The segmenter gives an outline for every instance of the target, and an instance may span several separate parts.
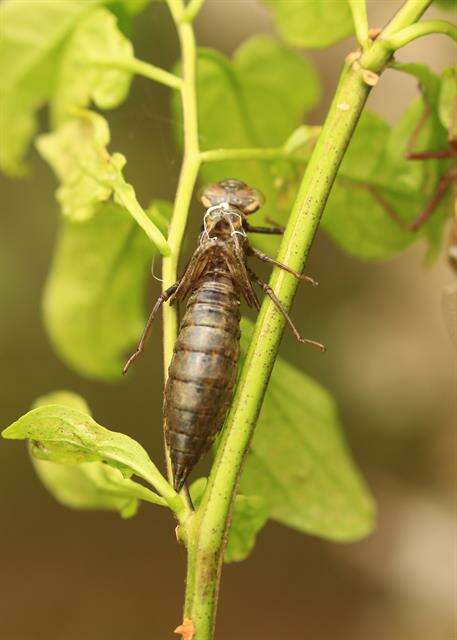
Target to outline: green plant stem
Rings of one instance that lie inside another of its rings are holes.
[[[188,504],[182,496],[177,493],[160,472],[154,465],[154,472],[150,474],[139,474],[156,489],[159,494],[174,513],[180,523],[185,523],[190,511]]]
[[[98,66],[117,69],[139,75],[174,89],[181,89],[184,81],[179,77],[165,70],[144,61],[134,58],[129,59],[101,58],[92,58],[87,61],[92,66]]]
[[[202,162],[215,162],[229,160],[252,160],[256,159],[263,160],[277,160],[284,159],[300,163],[303,163],[304,159],[297,154],[289,153],[285,148],[280,147],[276,148],[263,148],[217,149],[200,152],[200,158]]]
[[[196,17],[200,11],[205,1],[206,0],[190,0],[189,4],[186,7],[182,16],[182,20],[185,22],[192,22]]]
[[[378,73],[384,69],[390,58],[391,51],[387,51],[382,41],[387,39],[397,32],[417,22],[431,4],[433,0],[408,0],[398,11],[376,40],[371,48],[365,52],[360,60],[361,66],[365,69],[371,70]]]
[[[146,214],[138,202],[134,191],[132,187],[121,179],[117,179],[112,185],[115,196],[115,200],[125,207],[125,208],[143,230],[158,249],[160,253],[164,256],[170,255],[171,249],[161,231]]]
[[[182,21],[184,7],[181,0],[167,0],[172,15],[175,22],[181,47],[182,57],[182,83],[181,92],[183,111],[184,139],[184,155],[179,178],[172,216],[169,227],[168,244],[171,250],[171,254],[163,260],[162,278],[164,291],[177,281],[178,274],[178,263],[183,238],[186,226],[191,199],[197,178],[200,165],[200,157],[198,135],[198,120],[196,86],[196,46],[192,25]],[[167,374],[178,332],[178,317],[176,307],[166,304],[163,308],[164,372]],[[166,449],[167,470],[169,481],[172,482],[172,473],[169,455]]]
[[[202,501],[189,526],[188,537],[188,566],[185,617],[192,619],[196,630],[195,640],[209,640],[213,637],[220,576],[228,525],[244,459],[250,443],[283,331],[284,319],[269,299],[264,299],[236,392]],[[347,62],[344,67],[338,88],[320,136],[304,175],[286,230],[278,257],[280,261],[297,270],[302,270],[338,170],[371,88],[365,81],[365,70],[360,65]],[[392,31],[408,26],[420,17],[431,1],[409,0],[386,28]],[[282,270],[275,269],[270,283],[278,297],[288,310],[291,306],[297,286],[296,280]],[[365,55],[370,56],[371,70],[378,74],[382,72],[391,56],[376,40]]]
[[[447,35],[455,41],[457,41],[457,27],[449,22],[441,20],[433,20],[415,24],[400,30],[387,38],[382,38],[381,41],[388,51],[395,51],[405,46],[416,39],[431,34],[440,34]]]
[[[359,43],[364,49],[370,45],[370,41],[368,32],[369,30],[368,24],[366,4],[365,0],[348,0],[352,15],[357,39]]]

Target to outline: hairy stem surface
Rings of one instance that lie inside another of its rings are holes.
[[[250,443],[284,328],[284,319],[267,297],[263,303],[237,389],[203,498],[190,526],[188,542],[188,570],[185,617],[192,619],[196,631],[195,640],[209,640],[213,637],[221,569],[229,521],[244,459]],[[376,40],[360,61],[345,63],[338,88],[320,136],[304,175],[286,230],[277,259],[298,271],[302,270],[339,167],[372,87],[367,83],[366,67],[378,75],[383,71],[391,54]],[[384,31],[389,35],[416,22],[429,5],[432,0],[408,0]],[[288,310],[291,306],[297,286],[296,280],[284,271],[275,268],[270,283],[275,293]]]

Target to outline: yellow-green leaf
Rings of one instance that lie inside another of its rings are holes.
[[[321,90],[317,76],[310,62],[268,36],[255,36],[243,44],[234,54],[232,60],[213,50],[201,49],[198,54],[198,83],[199,129],[202,149],[261,147],[280,147],[301,123],[304,117],[319,101]],[[203,181],[209,182],[229,177],[238,178],[261,190],[266,198],[265,206],[253,216],[253,224],[261,223],[269,216],[283,220],[290,211],[281,205],[276,187],[278,172],[272,162],[236,160],[204,164],[201,173]],[[179,97],[174,96],[174,105],[176,128],[180,132],[181,110]],[[265,238],[258,241],[265,243]]]
[[[4,171],[12,175],[19,175],[25,171],[22,158],[36,130],[36,112],[51,96],[58,63],[59,47],[80,18],[92,8],[91,3],[83,0],[72,2],[50,2],[44,3],[13,0],[8,0],[1,3],[0,10],[0,21],[2,25],[0,36],[0,92],[2,96],[2,107],[0,111],[0,165]]]
[[[133,57],[133,48],[129,40],[119,31],[114,15],[103,7],[91,12],[80,21],[69,39],[59,67],[55,88],[51,101],[51,106],[54,124],[57,126],[73,116],[74,107],[87,107],[92,100],[102,109],[113,108],[123,101],[129,89],[131,74],[127,71],[96,64],[97,60],[129,62]]]
[[[440,120],[445,128],[449,133],[449,137],[454,140],[457,139],[457,70],[455,67],[445,70],[441,79],[441,85],[439,97],[439,103],[438,107]]]
[[[4,439],[29,440],[31,454],[39,460],[68,465],[78,465],[84,463],[104,463],[120,471],[123,477],[128,479],[134,473],[154,486],[158,478],[164,480],[142,446],[127,435],[111,431],[96,423],[90,415],[71,407],[71,398],[67,404],[42,404],[24,415],[2,432]],[[153,493],[154,501],[163,504],[163,499]],[[113,482],[113,476],[104,480]]]
[[[60,120],[71,105],[85,105],[92,97],[101,108],[113,107],[122,100],[128,88],[129,74],[111,69],[89,70],[85,63],[90,50],[99,56],[124,59],[130,55],[131,45],[117,29],[113,17],[108,9],[128,17],[137,13],[147,4],[147,0],[66,0],[42,2],[38,0],[3,0],[0,4],[0,92],[2,99],[2,106],[0,110],[0,168],[10,175],[19,175],[25,172],[23,157],[37,128],[36,115],[41,106],[52,100],[56,118]]]
[[[159,496],[145,487],[125,477],[119,469],[110,466],[102,462],[84,462],[74,465],[61,464],[56,462],[38,459],[32,453],[31,458],[36,472],[43,484],[59,503],[71,508],[78,509],[103,510],[118,511],[122,517],[130,517],[136,514],[140,499],[157,504],[165,504]],[[72,408],[87,414],[91,413],[88,406],[83,398],[74,393],[66,391],[58,391],[39,398],[34,404],[34,408],[56,404]]]
[[[150,277],[150,266],[155,248],[124,209],[117,204],[99,204],[94,216],[84,221],[62,220],[52,265],[46,285],[43,303],[45,326],[52,342],[60,357],[81,375],[102,380],[113,380],[121,377],[123,364],[129,352],[138,341],[145,323],[145,296],[146,284]],[[171,205],[163,200],[152,203],[147,212],[150,217],[165,233],[167,221],[171,213]]]
[[[347,0],[262,0],[270,10],[275,24],[283,40],[290,45],[297,47],[312,48],[324,48],[354,33],[354,27],[350,10]]]
[[[62,125],[56,132],[40,136],[37,141],[37,149],[53,168],[61,183],[56,195],[64,214],[74,220],[86,220],[95,214],[97,205],[101,202],[106,202],[112,198],[126,209],[141,227],[162,254],[168,255],[169,249],[163,234],[142,209],[136,198],[133,187],[125,181],[121,171],[126,163],[124,156],[118,153],[110,154],[107,149],[110,139],[110,134],[107,122],[103,117],[92,112],[80,110],[76,117]]]

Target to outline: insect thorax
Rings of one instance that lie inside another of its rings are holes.
[[[203,220],[203,229],[201,237],[201,242],[214,241],[228,241],[236,236],[246,239],[246,234],[243,228],[243,214],[235,207],[226,202],[219,204],[211,206],[206,210]]]

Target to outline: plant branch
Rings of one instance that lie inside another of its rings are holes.
[[[181,93],[183,112],[184,138],[184,155],[179,178],[172,216],[169,227],[168,244],[171,250],[171,254],[163,260],[162,278],[164,291],[177,280],[179,255],[186,226],[191,199],[197,178],[200,165],[200,157],[198,135],[198,121],[196,87],[196,46],[192,25],[182,22],[184,6],[181,0],[167,0],[172,15],[176,26],[181,47],[182,59],[182,82]],[[167,374],[178,332],[178,319],[176,307],[164,304],[163,309],[164,365],[165,377]],[[172,484],[172,473],[169,455],[166,449],[168,479]]]
[[[178,90],[182,88],[183,82],[181,78],[165,70],[144,61],[134,58],[129,59],[101,58],[90,58],[87,63],[93,66],[97,66],[117,69],[139,75],[167,86]]]
[[[188,546],[189,561],[185,611],[185,617],[192,619],[197,632],[194,640],[210,640],[213,636],[220,575],[229,522],[244,459],[250,443],[284,328],[284,319],[269,299],[264,299],[236,392],[202,501],[192,522]],[[366,82],[366,71],[360,64],[347,61],[344,67],[338,88],[318,141],[304,175],[285,233],[277,259],[297,271],[302,270],[340,165],[372,86]],[[296,280],[280,269],[275,269],[270,283],[276,295],[288,310],[291,306],[297,286]],[[408,0],[385,30],[407,27],[421,16],[431,1]],[[371,70],[379,75],[388,63],[391,54],[376,40],[365,55],[370,55]]]
[[[386,40],[399,31],[417,22],[432,3],[433,0],[407,0],[384,29],[371,48],[365,52],[360,60],[360,64],[364,69],[371,70],[378,73],[382,71],[390,60],[391,52],[387,52],[382,40]]]
[[[120,179],[114,183],[113,187],[115,198],[128,212],[135,220],[155,245],[163,256],[170,255],[171,249],[160,230],[146,214],[138,202],[134,191],[130,185]]]
[[[357,40],[363,49],[370,45],[369,30],[366,5],[365,0],[348,0],[352,14]]]
[[[190,512],[190,510],[186,502],[181,495],[177,493],[152,462],[151,473],[144,473],[138,474],[153,486],[169,507],[175,514],[180,523],[184,524]]]
[[[441,20],[432,20],[412,25],[401,30],[386,38],[381,38],[381,41],[388,51],[395,51],[415,40],[426,35],[435,34],[440,34],[447,35],[455,41],[457,41],[457,27],[449,22]]]
[[[275,148],[251,148],[229,149],[217,149],[200,152],[200,158],[202,162],[216,162],[228,160],[278,160],[283,159],[295,162],[302,163],[306,160],[297,154],[294,154],[281,147]]]
[[[190,0],[189,4],[187,5],[182,16],[182,21],[187,22],[193,22],[196,17],[200,11],[205,1],[206,0]]]

